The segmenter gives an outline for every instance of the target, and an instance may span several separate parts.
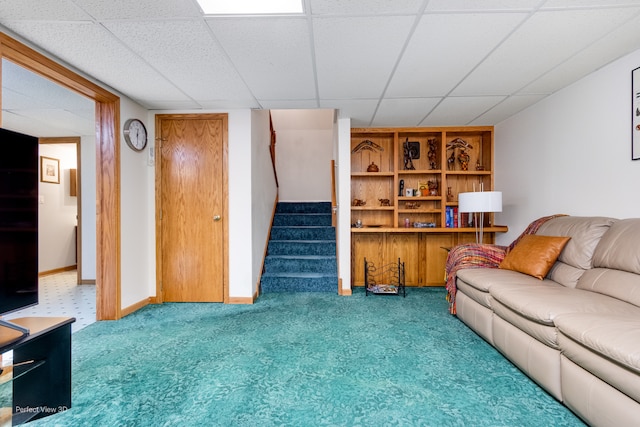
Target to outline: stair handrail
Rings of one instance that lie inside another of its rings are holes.
[[[276,133],[273,126],[272,117],[270,112],[269,116],[270,122],[270,151],[273,170],[276,187],[279,188],[278,180],[275,161],[276,136]]]
[[[337,222],[337,211],[338,207],[337,203],[336,184],[336,179],[335,168],[336,170],[335,160],[331,159],[331,197],[332,219],[332,226],[336,228]]]

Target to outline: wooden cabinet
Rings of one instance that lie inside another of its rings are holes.
[[[364,257],[378,264],[385,264],[400,258],[405,264],[406,286],[444,286],[444,269],[448,248],[456,244],[475,241],[475,230],[467,215],[461,215],[457,228],[446,228],[447,209],[457,209],[459,193],[483,189],[487,191],[493,190],[493,127],[443,127],[439,128],[353,128],[351,134],[351,185],[352,261],[352,285],[364,286]],[[506,232],[506,227],[493,225],[493,214],[485,214],[485,242],[493,243],[495,232]]]

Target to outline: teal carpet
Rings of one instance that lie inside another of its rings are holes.
[[[28,424],[34,426],[443,426],[583,426],[573,414],[536,385],[447,311],[444,289],[407,289],[407,297],[366,296],[358,288],[350,298],[326,293],[264,294],[254,305],[176,304],[149,306],[117,322],[99,322],[73,334],[73,407],[68,411]]]

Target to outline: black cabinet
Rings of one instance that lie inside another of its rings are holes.
[[[27,317],[10,320],[13,323],[29,329],[30,334],[20,339],[19,332],[0,326],[0,354],[13,349],[12,385],[13,389],[12,416],[12,424],[16,425],[65,411],[71,407],[71,325],[76,318],[56,317]]]

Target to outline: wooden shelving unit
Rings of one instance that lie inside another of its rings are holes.
[[[475,241],[475,228],[466,226],[466,220],[457,228],[445,228],[447,207],[457,208],[458,193],[483,189],[487,191],[493,190],[493,127],[440,127],[436,128],[354,128],[351,132],[351,168],[352,286],[364,286],[364,278],[360,267],[364,258],[380,264],[386,264],[400,257],[405,261],[406,286],[444,286],[444,268],[447,252],[441,247],[450,247],[456,244]],[[493,225],[493,214],[485,214],[485,242],[493,243],[496,232],[507,232],[507,227]],[[407,189],[420,190],[417,195],[407,196]],[[414,228],[416,223],[430,227]],[[468,159],[465,168],[460,161]],[[363,226],[354,227],[358,220]],[[356,199],[360,205],[354,206]]]

